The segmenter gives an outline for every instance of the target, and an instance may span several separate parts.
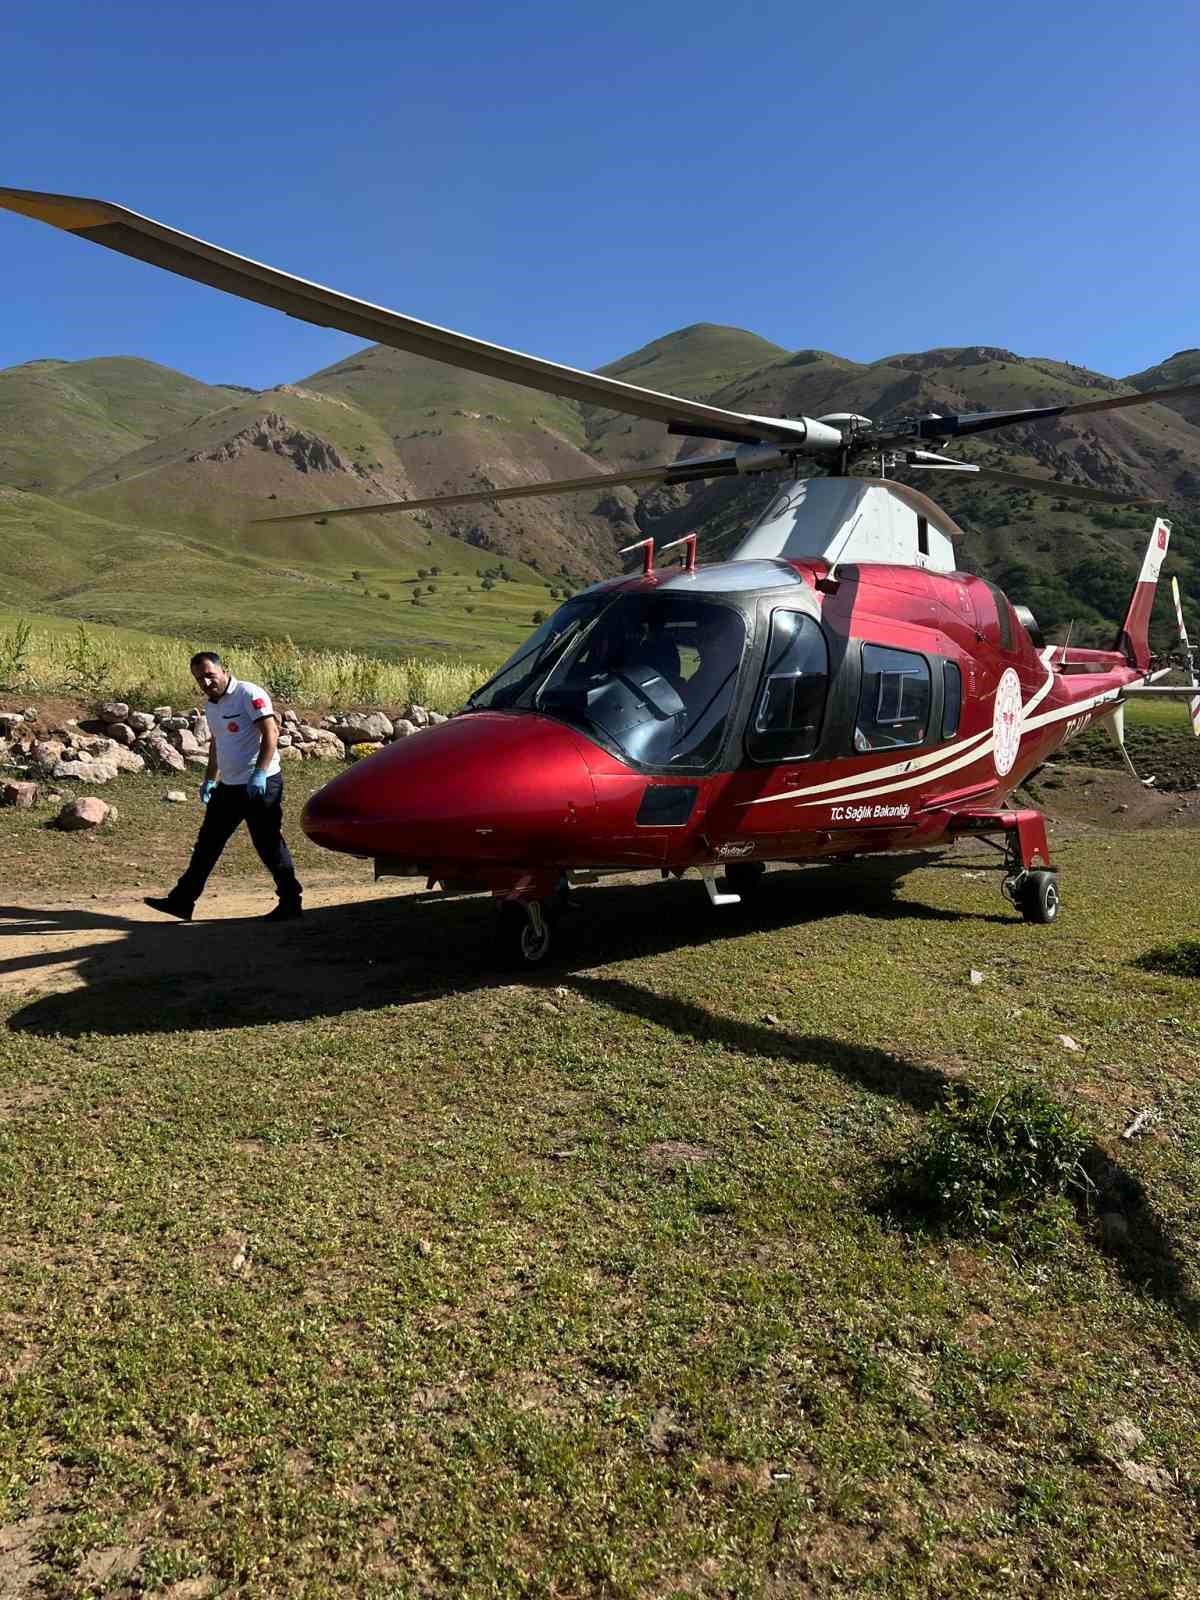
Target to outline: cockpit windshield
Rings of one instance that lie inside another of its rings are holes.
[[[574,596],[556,610],[467,702],[468,710],[501,710],[527,704],[530,692],[540,684],[549,668],[567,645],[612,600],[608,594]]]
[[[527,709],[562,720],[613,746],[638,765],[689,768],[706,766],[720,749],[745,643],[745,626],[740,612],[711,600],[654,593],[615,596],[603,591],[573,598],[558,609],[468,702],[467,710]]]
[[[697,598],[650,593],[620,596],[564,650],[532,699],[535,708],[613,743],[631,762],[656,767],[702,767],[710,762],[720,749],[745,642],[745,626],[740,614],[728,606]]]

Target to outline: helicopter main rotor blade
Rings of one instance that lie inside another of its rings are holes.
[[[908,419],[876,434],[868,433],[863,437],[873,447],[917,439],[943,441],[970,436],[991,430],[1049,419],[1122,409],[1186,395],[1200,396],[1200,383],[1189,383],[1128,395],[1110,396],[1100,400],[1010,411],[950,414]]]
[[[915,459],[928,453],[918,451],[906,453],[902,464],[909,470],[963,473],[1001,483],[1009,486],[1033,489],[1056,498],[1071,498],[1096,503],[1115,505],[1145,505],[1159,503],[1160,498],[1117,494],[1087,486],[1060,482],[964,462],[953,462],[948,459]]]
[[[557,495],[636,484],[672,485],[785,466],[785,454],[768,447],[744,448],[740,450],[664,466],[560,480],[400,501],[372,503],[330,510],[314,509],[301,513],[252,520],[256,523],[296,523],[340,517],[416,511],[423,509]]]
[[[0,207],[47,223],[89,241],[318,326],[329,327],[420,356],[580,402],[663,423],[694,423],[701,429],[721,428],[724,437],[743,442],[778,441],[812,454],[834,454],[843,447],[842,430],[807,418],[762,418],[642,388],[618,380],[518,352],[391,311],[233,253],[106,201],[0,187]]]

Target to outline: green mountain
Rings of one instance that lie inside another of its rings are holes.
[[[263,392],[208,386],[144,361],[36,362],[0,374],[0,529],[0,577],[22,601],[64,613],[188,632],[198,613],[237,631],[287,632],[306,641],[500,653],[563,585],[619,569],[618,548],[650,533],[661,541],[695,530],[710,558],[730,548],[775,486],[765,478],[636,494],[626,486],[567,497],[326,522],[320,513],[334,507],[616,471],[722,447],[669,436],[661,428],[374,346],[303,379]],[[963,458],[1046,477],[1046,492],[1010,491],[946,477],[912,479],[943,502],[967,532],[959,559],[990,574],[1058,629],[1074,623],[1077,639],[1103,636],[1127,588],[1149,520],[1146,510],[1085,510],[1056,496],[1055,482],[1074,481],[1160,499],[1177,523],[1174,553],[1184,586],[1200,604],[1200,408],[1184,402],[1052,422],[965,444]],[[658,339],[603,369],[640,386],[704,398],[749,413],[887,415],[1032,406],[1116,394],[1200,379],[1200,351],[1189,350],[1123,381],[1067,363],[981,346],[946,348],[857,363],[819,349],[788,352],[748,331],[699,323]],[[504,560],[514,581],[482,589],[480,574]],[[311,510],[312,521],[277,526],[256,519]],[[435,594],[422,593],[418,572],[440,567]]]
[[[170,369],[136,358],[116,357],[74,362],[42,360],[0,371],[0,482],[48,494],[66,488],[87,473],[114,462],[167,431],[183,425],[231,401],[236,391],[207,385]]]

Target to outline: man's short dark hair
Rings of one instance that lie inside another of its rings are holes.
[[[216,651],[206,650],[197,653],[192,657],[189,664],[190,668],[194,669],[203,662],[210,662],[217,665],[223,664],[220,656]]]

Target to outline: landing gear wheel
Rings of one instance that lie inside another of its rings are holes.
[[[1039,869],[1028,871],[1015,896],[1024,921],[1037,924],[1050,924],[1056,920],[1060,905],[1057,872]]]
[[[497,928],[497,950],[505,965],[519,967],[535,967],[547,963],[554,946],[556,917],[553,913],[551,902],[529,902],[505,901],[500,904]]]
[[[760,892],[766,876],[766,865],[761,862],[731,862],[724,867],[723,875],[728,892],[740,895],[744,901],[752,898]]]

